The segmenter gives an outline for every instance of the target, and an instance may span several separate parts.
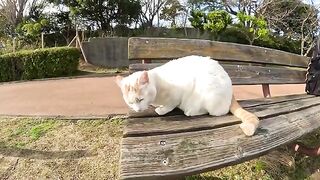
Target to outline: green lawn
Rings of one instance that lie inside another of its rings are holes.
[[[63,120],[12,118],[0,119],[0,179],[108,179],[109,180],[118,179],[119,157],[119,148],[124,120],[120,119],[102,120]],[[187,177],[188,180],[236,179],[299,179],[317,179],[317,172],[320,167],[320,158],[310,158],[302,156],[297,156],[283,147],[278,150],[272,152],[265,156],[248,162],[195,176]],[[317,132],[302,140],[310,145],[317,144],[319,137],[319,133]]]

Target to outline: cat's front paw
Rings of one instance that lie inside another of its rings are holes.
[[[166,106],[160,106],[155,109],[155,110],[157,114],[161,116],[161,115],[165,115],[166,114],[172,110],[173,109]]]
[[[240,127],[246,136],[253,136],[257,128],[257,125],[255,123],[249,122],[245,122],[243,123],[242,124],[241,122]]]
[[[160,106],[161,107],[157,107],[155,110],[155,112],[159,115],[163,115],[167,113],[164,108],[165,107]]]

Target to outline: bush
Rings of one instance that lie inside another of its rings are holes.
[[[64,47],[54,48],[42,49],[31,51],[22,51],[14,53],[5,54],[0,56],[0,82],[19,80],[25,80],[55,77],[68,76],[74,74],[77,70],[79,62],[80,52],[78,49],[74,48]]]

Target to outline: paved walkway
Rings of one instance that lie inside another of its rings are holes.
[[[106,116],[112,114],[125,114],[128,110],[123,100],[119,89],[114,81],[114,77],[91,77],[89,78],[65,79],[56,80],[38,81],[4,84],[0,85],[0,115],[51,116],[73,116],[77,117],[82,116]],[[258,98],[263,97],[262,93],[261,86],[235,86],[234,88],[235,94],[237,99]],[[276,85],[271,87],[271,94],[274,96],[289,94],[304,93],[304,85]]]

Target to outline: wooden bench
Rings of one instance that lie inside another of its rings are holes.
[[[305,57],[277,50],[252,46],[203,40],[187,39],[155,38],[130,38],[128,42],[129,52],[129,59],[143,61],[144,63],[130,65],[130,72],[151,69],[160,65],[162,61],[169,60],[189,55],[196,55],[209,56],[219,61],[230,75],[234,85],[262,85],[264,94],[267,98],[241,101],[240,104],[246,109],[256,114],[261,120],[260,127],[254,136],[246,137],[239,127],[240,120],[231,115],[216,117],[209,116],[185,117],[180,110],[175,110],[167,115],[159,117],[152,110],[141,113],[129,113],[129,118],[125,127],[121,146],[120,175],[121,179],[174,179],[215,169],[235,164],[258,157],[277,147],[288,143],[320,127],[320,97],[303,94],[270,98],[269,84],[305,84],[306,69],[309,59]]]

